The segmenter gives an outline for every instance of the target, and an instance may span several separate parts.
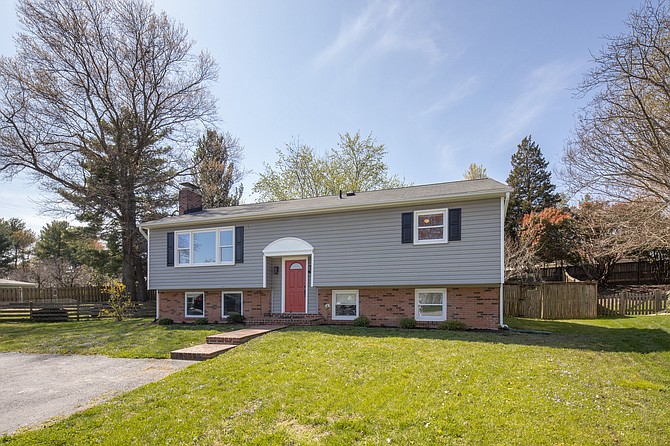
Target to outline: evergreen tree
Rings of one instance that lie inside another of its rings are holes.
[[[555,207],[560,201],[560,195],[555,193],[555,187],[551,182],[551,173],[547,170],[548,162],[544,159],[539,146],[528,136],[523,138],[511,160],[512,169],[507,180],[508,185],[514,189],[511,195],[506,220],[505,228],[507,235],[517,238],[519,225],[524,216],[532,212],[537,212],[549,207]]]
[[[10,258],[14,265],[14,269],[17,269],[20,262],[23,266],[28,259],[30,248],[34,243],[36,238],[34,232],[31,230],[26,228],[26,223],[18,218],[11,218],[6,220],[0,217],[0,226],[10,242],[11,248],[11,253]]]
[[[8,269],[12,264],[12,244],[10,239],[10,235],[2,228],[0,228],[0,271],[4,271]]]
[[[208,129],[205,135],[198,140],[196,149],[193,158],[193,180],[195,185],[199,187],[202,194],[203,209],[239,205],[243,191],[243,186],[239,183],[245,173],[239,169],[238,164],[241,157],[242,148],[237,139],[227,132],[220,134],[214,130]]]

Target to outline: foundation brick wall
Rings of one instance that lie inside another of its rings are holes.
[[[499,287],[447,287],[447,320],[460,320],[470,328],[497,329],[499,324]],[[415,317],[415,288],[359,288],[359,314],[367,316],[373,326],[382,326],[397,327],[402,317]],[[184,316],[185,308],[185,292],[198,290],[183,290],[179,291],[159,291],[159,318],[171,318],[176,322],[195,322],[198,318]],[[245,318],[261,318],[271,313],[271,289],[251,289],[243,291],[243,310]],[[217,290],[205,290],[205,316],[209,322],[222,322],[221,311],[221,289]],[[332,308],[326,308],[325,304],[332,305],[332,288],[318,288],[318,311],[327,324],[350,324],[351,321],[332,320]],[[424,322],[418,321],[418,325],[423,327],[436,326],[440,322]],[[337,289],[356,289],[351,287],[343,287]]]
[[[185,292],[199,292],[203,290],[181,290],[179,291],[159,291],[158,295],[159,309],[159,318],[169,318],[177,322],[194,322],[200,318],[194,317],[185,317]],[[243,311],[245,317],[258,317],[270,312],[271,296],[271,290],[258,289],[253,290],[242,290],[243,296]],[[221,295],[222,290],[219,289],[215,290],[204,290],[205,297],[204,310],[205,308],[205,317],[210,322],[221,322],[225,320],[222,318]]]
[[[447,287],[447,320],[459,320],[465,323],[469,328],[497,329],[499,324],[499,287],[463,287],[457,288]],[[415,317],[415,288],[360,288],[359,293],[359,314],[367,316],[373,326],[386,326],[397,327],[402,317]],[[326,304],[332,305],[332,288],[319,288],[318,296],[319,312],[327,323],[338,324],[350,324],[351,321],[332,320],[332,308],[326,308]],[[437,326],[439,322],[425,322],[419,321],[417,326]],[[340,289],[353,289],[345,287]]]

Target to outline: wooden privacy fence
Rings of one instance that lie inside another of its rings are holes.
[[[655,290],[651,292],[622,292],[615,295],[598,297],[598,314],[603,315],[639,315],[654,314],[668,310],[668,296],[664,290]]]
[[[541,319],[575,319],[596,318],[598,301],[597,292],[597,284],[593,282],[543,282],[528,284],[504,284],[504,315],[514,317],[527,317]]]
[[[72,299],[68,300],[64,299],[58,302],[48,302],[0,303],[0,322],[56,321],[80,320],[103,317],[107,317],[103,314],[103,309],[110,309],[108,302],[82,302]],[[149,301],[145,302],[135,302],[127,316],[136,317],[155,317],[156,307],[155,301]]]
[[[102,291],[102,287],[96,286],[85,286],[81,287],[43,288],[0,288],[0,304],[7,303],[47,302],[51,302],[55,303],[62,302],[67,302],[73,300],[89,303],[104,302],[108,301],[108,295]],[[149,301],[155,301],[156,297],[156,290],[149,290],[147,296]]]
[[[102,288],[97,286],[88,286],[86,287],[56,288],[0,288],[0,303],[43,302],[64,302],[72,300],[77,300],[83,302],[103,302],[107,300],[108,296],[102,292]]]

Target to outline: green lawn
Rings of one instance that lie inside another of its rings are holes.
[[[0,323],[0,352],[48,353],[61,354],[96,354],[114,357],[139,358],[169,358],[170,351],[185,347],[204,343],[205,336],[240,327],[223,325],[186,326],[182,325],[161,326],[151,323],[151,319],[128,319],[118,323],[112,319],[99,319],[89,321],[50,323]]]
[[[259,337],[215,359],[191,366],[157,383],[151,384],[44,428],[3,439],[8,444],[168,444],[257,445],[314,444],[486,445],[490,444],[531,445],[664,445],[670,436],[670,315],[584,321],[555,321],[507,320],[513,328],[553,331],[552,335],[516,333],[455,332],[338,327],[291,328]]]

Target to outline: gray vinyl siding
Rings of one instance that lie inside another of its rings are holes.
[[[263,249],[272,242],[283,237],[299,237],[314,246],[314,287],[350,287],[500,284],[501,240],[500,198],[435,205],[391,208],[289,218],[263,219],[234,224],[245,225],[244,263],[232,266],[166,267],[167,229],[151,229],[150,234],[150,248],[149,285],[151,289],[252,288],[263,287]],[[401,243],[401,213],[419,210],[436,209],[445,207],[462,208],[462,239],[444,244],[418,245]],[[272,272],[273,261],[269,261],[266,286],[276,289]],[[309,312],[316,312],[316,290],[310,289]],[[218,225],[195,226],[191,229],[221,226],[229,226],[225,221]],[[273,308],[279,298],[273,294]]]

